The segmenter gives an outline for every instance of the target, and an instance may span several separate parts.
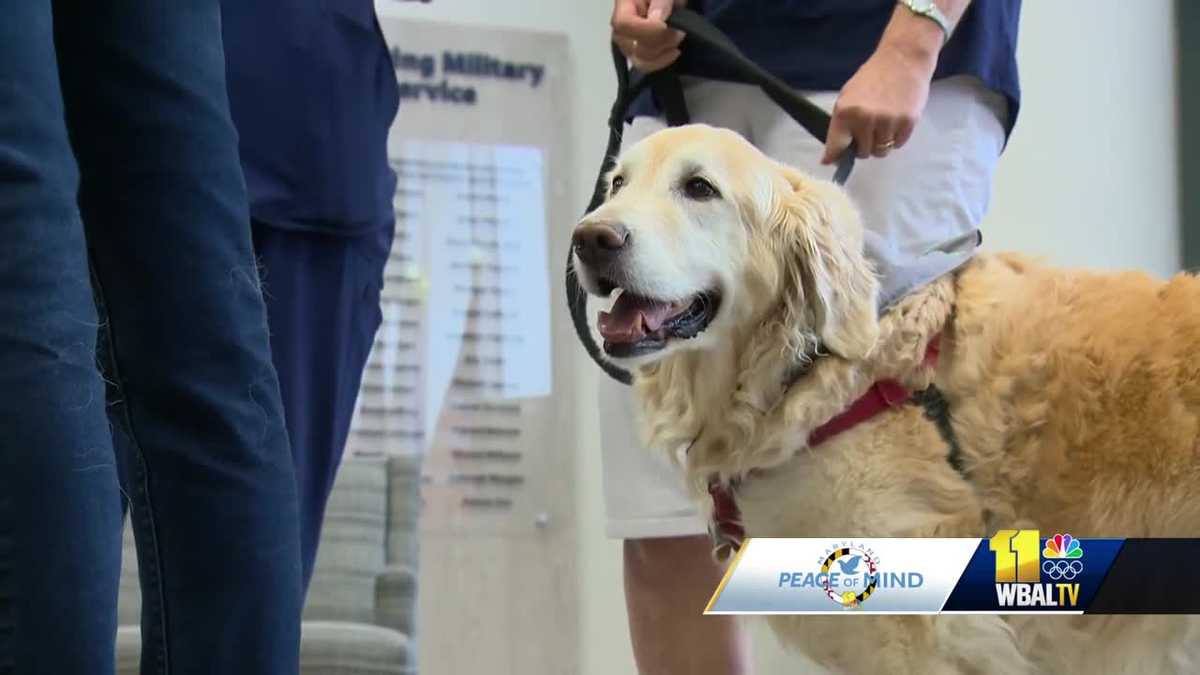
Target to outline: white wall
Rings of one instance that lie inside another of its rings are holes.
[[[1116,0],[1092,0],[1086,3],[1025,0],[1018,49],[1024,102],[1015,130],[997,173],[995,200],[983,228],[986,248],[1035,252],[1063,264],[1117,268],[1134,267],[1164,275],[1177,271],[1180,262],[1173,1],[1146,0],[1133,4]]]
[[[1170,0],[1062,2],[1025,1],[1018,54],[1024,95],[1020,120],[999,169],[992,209],[984,224],[985,246],[990,249],[1015,249],[1042,254],[1059,263],[1113,268],[1135,267],[1166,275],[1179,268],[1179,248],[1176,164],[1174,28]],[[435,0],[431,3],[378,0],[381,10],[391,15],[563,32],[569,36],[574,62],[574,106],[569,118],[575,132],[573,176],[579,211],[584,207],[605,139],[605,124],[613,86],[606,43],[610,0]],[[597,420],[590,400],[579,407],[577,466],[581,641],[580,672],[586,675],[620,675],[634,672],[625,623],[618,546],[604,537]],[[577,367],[582,395],[591,396],[596,372],[581,351]],[[783,672],[786,660],[766,646],[760,652],[760,672]]]

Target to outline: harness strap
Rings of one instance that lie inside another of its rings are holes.
[[[895,380],[882,380],[876,382],[844,411],[809,433],[807,446],[813,448],[887,410],[900,406],[912,398],[912,392]],[[709,534],[714,546],[714,554],[719,560],[740,549],[746,535],[734,493],[737,481],[726,483],[712,476],[707,487],[713,503],[713,510],[709,525]]]
[[[909,400],[912,395],[910,390],[896,380],[882,380],[874,383],[863,396],[856,400],[844,411],[813,431],[808,438],[808,447],[815,447],[826,441],[891,408],[901,405]]]
[[[808,438],[808,447],[813,448],[885,411],[910,402],[923,406],[926,418],[932,420],[949,449],[947,460],[958,473],[966,478],[961,449],[951,423],[948,403],[938,388],[932,385],[919,392],[913,392],[896,380],[887,379],[876,382],[844,411],[811,432]],[[736,481],[725,483],[714,476],[709,479],[708,490],[714,507],[709,525],[709,532],[716,559],[724,559],[741,548],[745,533],[734,492]],[[940,353],[940,333],[929,340],[922,366],[935,367]]]
[[[953,469],[966,478],[966,473],[962,450],[952,426],[948,401],[936,386],[931,385],[924,390],[913,393],[912,402],[923,407],[926,418],[933,422],[937,428],[940,435],[948,447],[947,461]]]

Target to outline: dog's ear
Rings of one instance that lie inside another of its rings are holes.
[[[785,184],[776,195],[772,225],[780,254],[786,321],[789,325],[808,326],[815,331],[826,349],[847,359],[862,359],[870,353],[879,337],[878,306],[879,281],[864,254],[862,225],[859,214],[843,190],[832,183],[808,177],[789,167],[781,167]]]

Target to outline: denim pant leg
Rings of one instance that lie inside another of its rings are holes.
[[[95,366],[96,311],[93,304],[83,230],[76,205],[78,175],[67,137],[54,50],[51,0],[0,0],[0,453],[0,674],[101,675],[112,672],[121,522],[117,476],[104,408],[104,386]]]
[[[226,99],[218,0],[149,0],[142,2],[56,1],[56,38],[69,128],[81,174],[80,200],[96,281],[107,318],[108,367],[117,392],[121,443],[143,583],[143,673],[250,675],[297,673],[301,595],[297,499],[276,374],[270,360],[265,311],[252,252],[245,188]]]

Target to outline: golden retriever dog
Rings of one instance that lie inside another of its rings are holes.
[[[645,446],[678,456],[700,503],[709,504],[704,486],[714,477],[732,480],[747,537],[987,537],[1004,528],[1033,528],[1085,537],[1200,537],[1200,280],[1182,274],[1165,283],[1143,274],[1057,269],[1015,254],[986,254],[913,293],[879,316],[877,279],[862,250],[862,222],[841,188],[770,160],[734,132],[693,125],[661,131],[624,152],[610,175],[608,199],[579,223],[572,236],[577,274],[587,292],[615,300],[597,323],[608,358],[633,371]],[[1185,616],[875,616],[771,616],[778,637],[836,673],[1200,673],[1196,622]],[[960,446],[961,472],[947,461],[948,443],[918,405],[896,406],[810,449],[805,439],[881,379],[894,379],[915,392],[935,384],[949,404],[952,431]],[[934,336],[941,342],[938,360],[924,358]]]

